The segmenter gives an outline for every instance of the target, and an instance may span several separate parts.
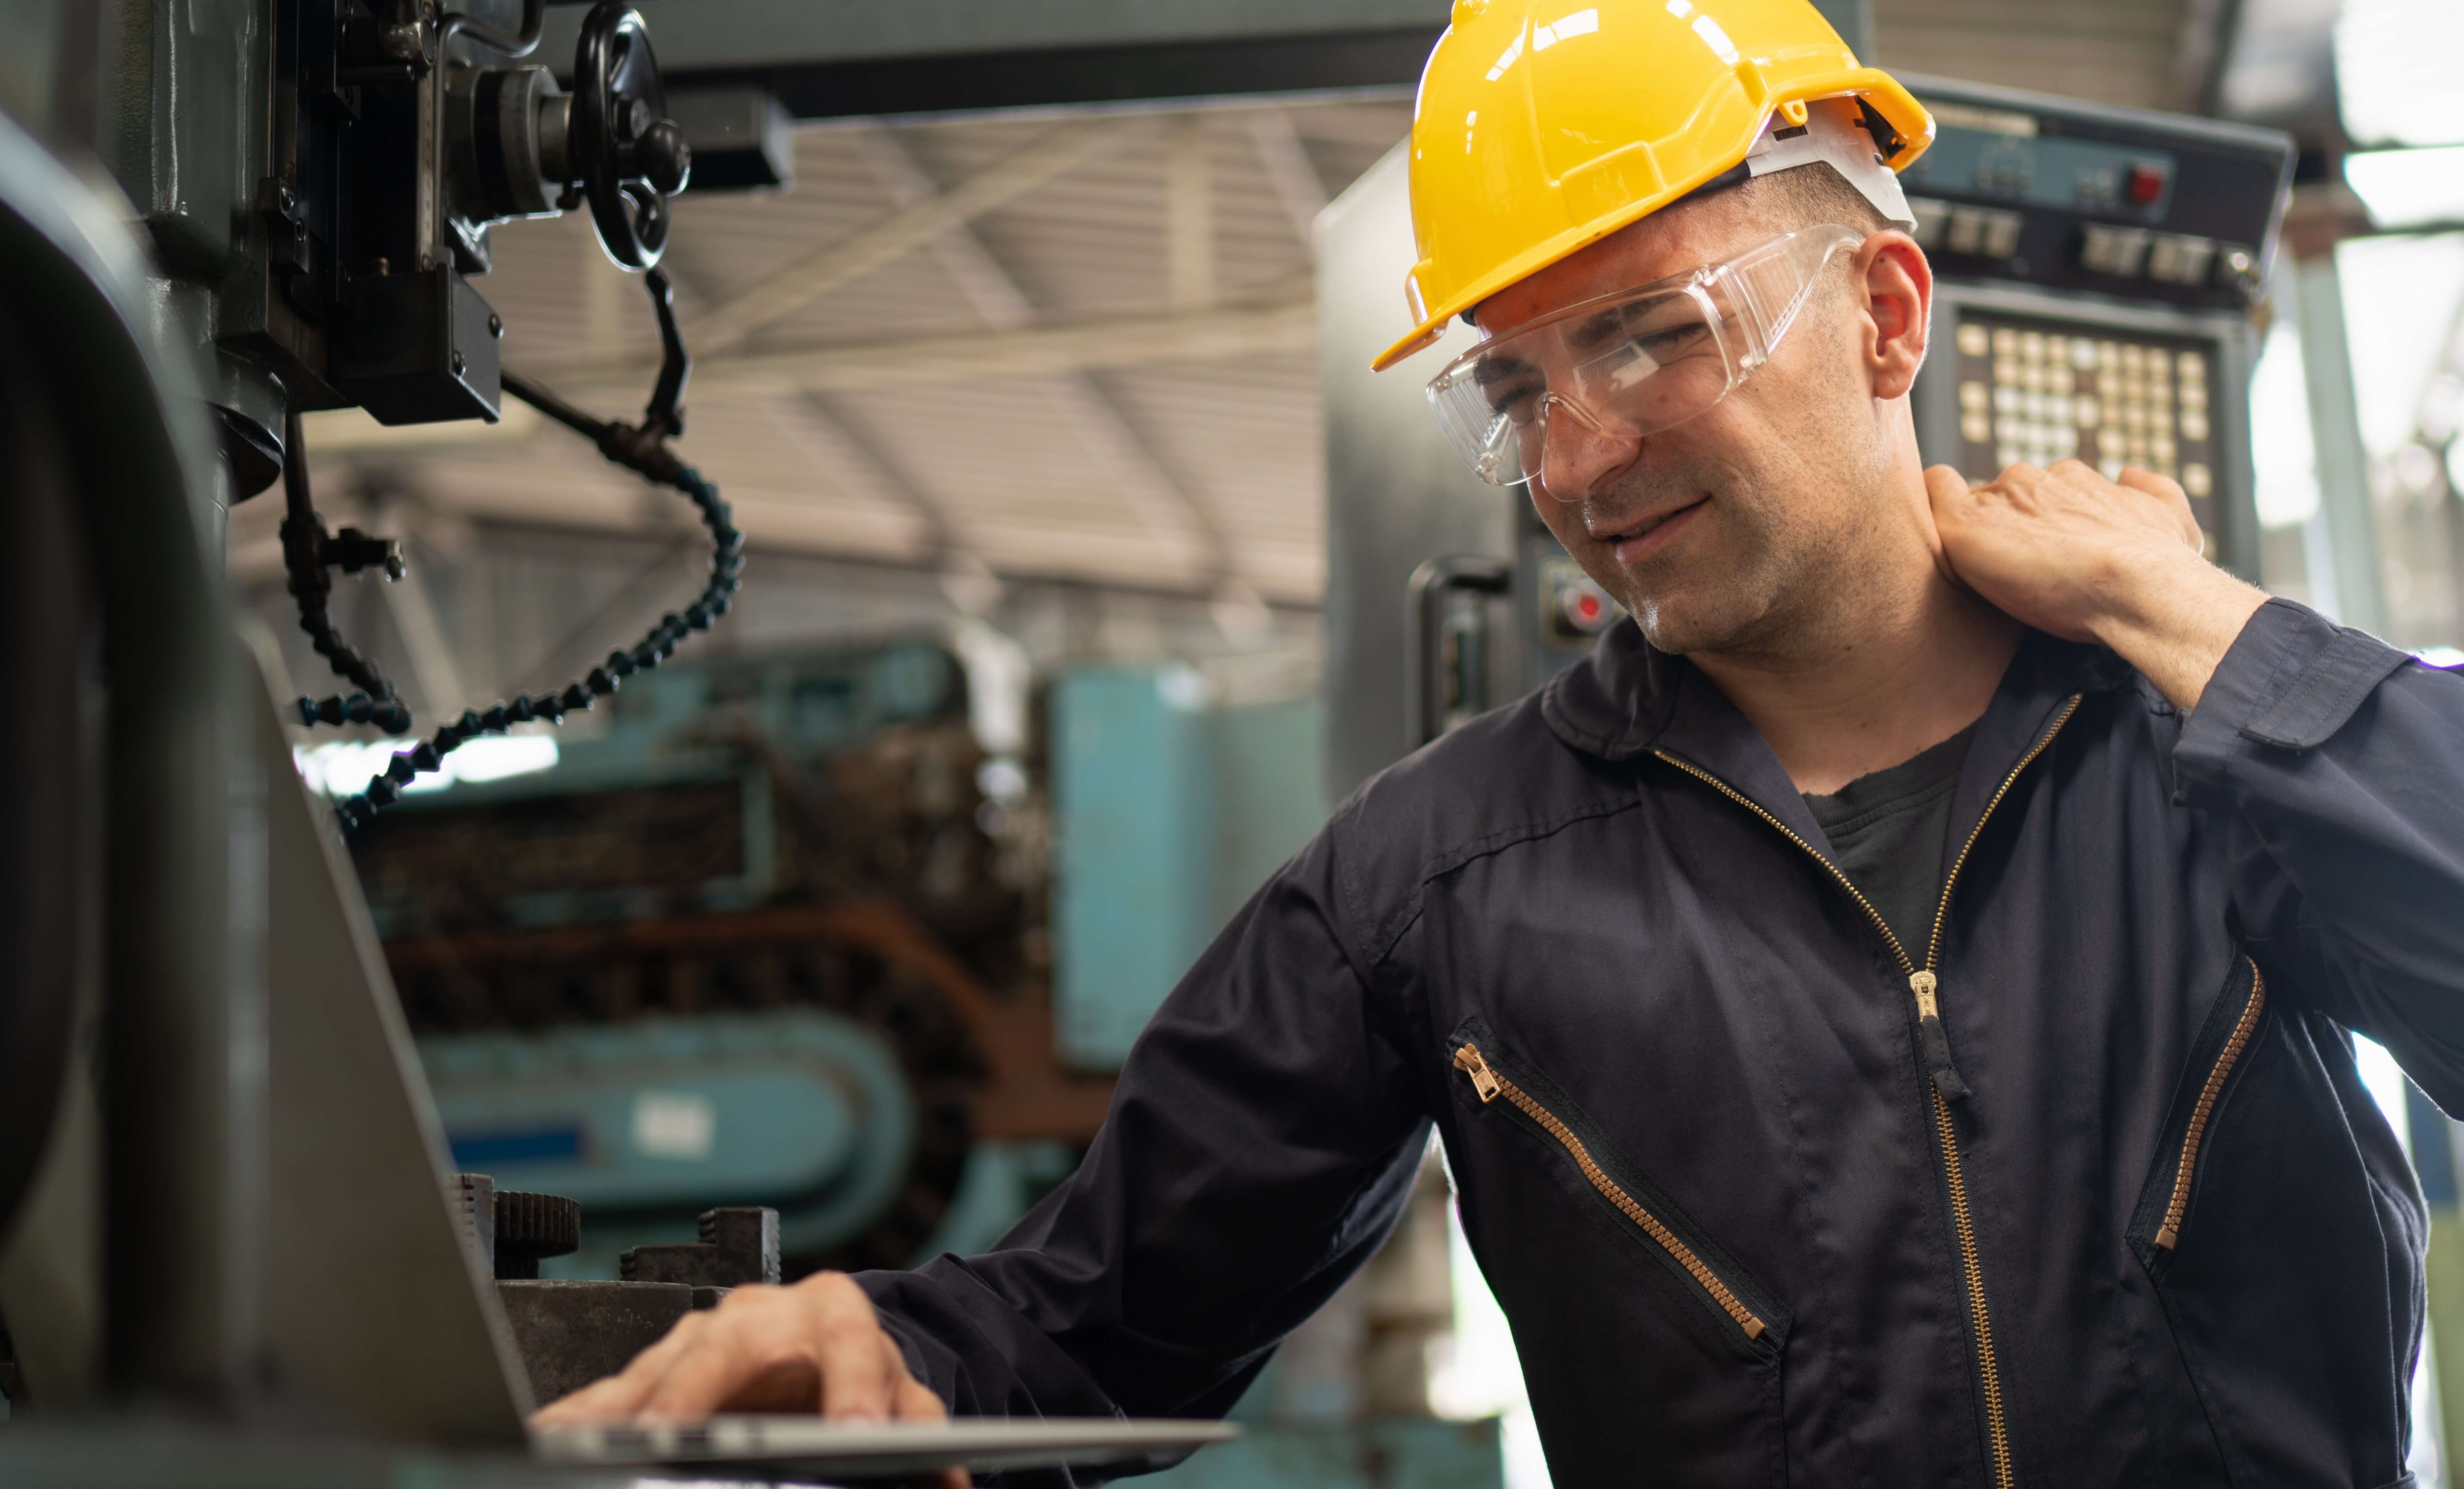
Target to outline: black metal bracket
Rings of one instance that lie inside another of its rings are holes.
[[[381,570],[388,581],[398,581],[407,577],[407,563],[399,540],[369,535],[354,527],[345,527],[337,534],[323,539],[320,554],[322,563],[348,575],[373,568]]]
[[[346,575],[377,567],[390,580],[401,580],[407,572],[399,542],[347,527],[339,535],[330,535],[312,504],[299,415],[295,408],[287,415],[283,454],[286,515],[279,529],[289,591],[297,603],[301,628],[337,674],[358,686],[360,692],[317,699],[301,696],[296,705],[302,724],[369,723],[396,735],[409,730],[410,712],[376,666],[345,642],[332,623],[328,605],[332,583],[329,569],[340,567]]]

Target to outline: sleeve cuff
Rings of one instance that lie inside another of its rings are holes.
[[[2326,742],[2353,714],[2380,682],[2412,658],[2360,630],[2338,626],[2303,605],[2274,598],[2255,611],[2218,666],[2187,722],[2174,755],[2183,795],[2194,798],[2201,783],[2221,784],[2233,755],[2247,743],[2295,750],[2313,749]]]

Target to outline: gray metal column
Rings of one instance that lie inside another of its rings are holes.
[[[1529,500],[1521,490],[1488,487],[1470,472],[1446,444],[1422,393],[1426,380],[1474,336],[1458,322],[1441,344],[1382,374],[1369,371],[1370,361],[1411,324],[1402,295],[1403,274],[1416,258],[1406,190],[1407,144],[1398,144],[1326,208],[1316,222],[1321,383],[1326,423],[1328,569],[1325,602],[1328,798],[1336,800],[1407,752],[1404,623],[1412,575],[1427,559],[1461,555],[1512,560],[1514,507]]]
[[[253,767],[232,756],[228,621],[218,544],[209,541],[216,463],[195,367],[146,339],[140,249],[122,234],[117,215],[17,124],[0,120],[0,281],[26,337],[52,353],[41,372],[66,435],[51,452],[78,496],[99,611],[107,722],[100,780],[105,860],[99,888],[104,1017],[97,1054],[101,1069],[105,1220],[103,1351],[110,1385],[126,1398],[213,1411],[246,1400],[258,1377],[255,1227],[259,1217],[264,1047],[253,917],[243,909],[263,884],[249,790]]]
[[[2331,249],[2293,265],[2294,305],[2301,345],[2321,502],[2338,621],[2384,636],[2389,626],[2382,558],[2351,368],[2339,274]]]
[[[1871,0],[1815,0],[1815,7],[1863,64],[1876,65],[1872,45],[1873,32]]]

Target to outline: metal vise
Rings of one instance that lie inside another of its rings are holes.
[[[620,1369],[693,1310],[713,1307],[736,1285],[781,1281],[779,1215],[770,1208],[718,1208],[700,1215],[698,1242],[640,1246],[621,1254],[621,1281],[539,1280],[539,1260],[579,1249],[581,1206],[562,1196],[495,1191],[488,1175],[456,1176],[456,1211],[470,1241],[495,1277],[499,1299],[519,1350],[535,1401],[542,1405]]]

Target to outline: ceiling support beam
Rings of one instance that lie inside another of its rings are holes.
[[[1268,108],[1247,113],[1244,123],[1263,170],[1281,202],[1304,249],[1314,249],[1314,219],[1330,202],[1329,191],[1285,109]]]
[[[453,646],[449,643],[420,570],[412,568],[400,580],[386,583],[380,589],[410,667],[413,682],[425,706],[425,716],[433,722],[454,718],[474,701],[467,690]]]
[[[819,425],[834,449],[836,460],[854,459],[867,485],[916,515],[922,533],[916,561],[937,567],[943,595],[963,614],[983,615],[999,604],[1007,592],[1006,582],[963,536],[948,511],[909,472],[900,457],[824,393],[806,393],[800,411],[807,425]]]
[[[1120,138],[1127,125],[1107,121],[1077,121],[1056,127],[953,188],[917,201],[857,232],[742,288],[693,319],[688,340],[704,347],[725,344],[791,314],[956,228],[1046,183]]]
[[[979,316],[995,330],[1006,332],[1026,328],[1036,319],[1032,305],[1013,276],[996,261],[971,228],[959,223],[930,240],[931,250]],[[911,209],[938,196],[940,190],[895,132],[869,121],[844,130],[847,146],[902,210]]]
[[[530,660],[509,674],[509,684],[531,690],[560,690],[598,664],[607,646],[628,643],[678,607],[681,597],[706,569],[708,541],[697,530],[669,535],[651,558]],[[622,527],[624,535],[647,541],[658,541],[660,536]]]
[[[1166,153],[1164,231],[1168,304],[1177,311],[1199,311],[1216,302],[1218,282],[1212,170],[1202,119],[1193,113],[1174,118],[1166,128]]]
[[[1206,575],[1227,574],[1230,557],[1224,537],[1198,497],[1163,465],[1149,437],[1085,367],[1054,369],[1043,382],[1058,412],[1155,537]],[[979,313],[997,333],[1013,339],[1029,334],[1035,311],[1024,289],[973,231],[959,224],[936,237],[934,248]],[[1208,252],[1195,271],[1204,274],[1200,305],[1213,298],[1211,185],[1204,168],[1203,141],[1190,120],[1185,137],[1176,133],[1167,151],[1169,192],[1188,174],[1201,194],[1193,209],[1175,201],[1168,212],[1168,228],[1185,210],[1199,219],[1187,230],[1204,233]],[[860,154],[893,199],[905,203],[931,200],[935,185],[901,141],[888,129],[864,130]],[[1176,291],[1182,270],[1178,252],[1171,253]]]
[[[1071,370],[1102,369],[1312,352],[1316,344],[1314,306],[1305,299],[1192,313],[1110,318],[1006,333],[972,333],[718,356],[695,362],[692,390],[697,397],[815,390],[847,391],[964,383],[994,377],[1033,377]],[[604,390],[620,398],[639,399],[640,367],[630,364],[585,364],[548,370],[545,375],[576,390]]]
[[[921,535],[920,555],[928,560],[946,561],[962,547],[949,515],[860,423],[847,416],[825,392],[806,392],[793,412],[801,421],[818,426],[833,464],[854,463],[859,480],[881,497],[897,504],[917,517]]]

